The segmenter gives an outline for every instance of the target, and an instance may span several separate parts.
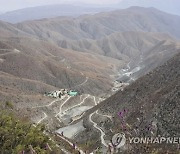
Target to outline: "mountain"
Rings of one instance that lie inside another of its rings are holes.
[[[150,72],[146,75],[138,79],[127,87],[122,91],[117,92],[117,93],[99,104],[93,108],[86,115],[84,119],[84,124],[87,129],[84,133],[75,138],[81,143],[87,139],[84,135],[91,137],[89,134],[94,134],[100,131],[93,127],[90,120],[90,115],[93,113],[93,117],[91,117],[94,123],[96,123],[98,128],[102,130],[101,135],[101,141],[97,136],[93,136],[89,139],[95,142],[100,144],[100,145],[96,145],[95,149],[101,145],[103,146],[103,140],[107,144],[111,140],[113,135],[117,133],[121,132],[125,133],[127,139],[130,137],[151,137],[158,136],[168,137],[179,136],[179,118],[180,118],[178,113],[180,108],[179,103],[179,91],[180,83],[179,85],[180,75],[180,55],[179,53],[176,55],[167,62]],[[144,151],[150,153],[154,150],[160,153],[165,153],[168,151],[178,152],[178,146],[171,144],[158,144],[160,145],[153,144],[149,144],[146,146],[142,144],[130,144],[128,139],[125,146],[118,150],[124,153]],[[122,113],[122,117],[118,114],[121,112]]]
[[[85,14],[94,14],[98,12],[110,11],[111,10],[110,8],[102,7],[99,8],[95,7],[82,6],[74,5],[62,4],[63,5],[59,4],[55,5],[49,5],[45,6],[31,7],[13,11],[8,12],[0,15],[0,20],[1,20],[12,23],[16,23],[29,20],[35,20],[45,18],[51,18],[61,16],[69,16],[76,17]]]
[[[139,55],[143,53],[148,52],[148,50],[152,48],[161,41],[163,40],[167,40],[167,42],[171,43],[175,41],[173,38],[166,34],[160,33],[154,33],[140,32],[128,31],[126,32],[116,32],[109,35],[101,39],[93,40],[89,39],[75,40],[65,40],[58,42],[58,45],[62,47],[63,48],[71,49],[77,51],[92,53],[92,52],[97,53],[102,55],[119,59],[121,59],[125,56],[130,58],[130,59]]]
[[[94,96],[105,95],[111,95],[111,90],[115,80],[126,82],[130,80],[132,81],[139,78],[166,61],[179,51],[179,42],[169,35],[164,33],[154,32],[147,32],[147,27],[142,27],[141,20],[147,20],[148,25],[155,31],[160,31],[164,28],[164,31],[175,31],[177,36],[179,31],[176,27],[179,23],[179,17],[167,14],[152,8],[147,9],[143,8],[134,7],[128,9],[93,15],[87,15],[75,18],[66,17],[29,21],[16,24],[12,24],[0,21],[0,30],[1,34],[0,43],[0,53],[1,101],[11,100],[25,106],[31,106],[36,102],[45,102],[49,100],[41,96],[46,92],[56,89],[67,88],[76,89],[82,93],[87,93]],[[130,71],[121,77],[121,70],[126,68],[129,63]],[[171,18],[172,22],[167,25],[161,20],[157,20],[162,15],[165,22]],[[150,24],[156,22],[156,24]],[[31,102],[31,104],[26,103]]]
[[[29,21],[16,24],[11,24],[0,20],[0,100],[4,106],[8,100],[14,103],[7,103],[14,106],[13,110],[23,117],[28,117],[35,126],[42,123],[47,127],[47,134],[55,134],[61,150],[71,152],[74,148],[74,142],[79,149],[88,153],[97,151],[102,153],[106,153],[113,135],[119,132],[123,131],[126,135],[139,136],[155,134],[158,127],[158,134],[162,136],[174,135],[178,135],[178,109],[179,63],[180,44],[178,39],[180,35],[179,27],[180,23],[180,17],[168,14],[152,8],[132,7],[124,10],[120,10],[92,15],[84,15],[76,18],[72,17],[62,17]],[[78,92],[78,96],[72,96],[74,92],[64,94],[59,98],[52,98],[42,94],[58,90],[63,89],[74,90]],[[125,153],[143,153],[144,145],[133,145],[128,144],[121,150]],[[151,132],[146,131],[148,126],[152,123],[156,129]],[[127,114],[122,121],[119,112]],[[151,153],[153,148],[150,144],[148,147]],[[157,146],[158,151],[161,146]],[[165,149],[162,153],[167,153]],[[67,145],[72,148],[66,148]]]
[[[45,39],[49,41],[53,41],[57,43],[63,40],[72,40],[91,39],[95,40],[100,39],[109,35],[116,32],[134,31],[153,32],[157,32],[166,33],[180,39],[180,29],[179,31],[180,23],[180,17],[178,16],[165,13],[154,8],[131,7],[127,9],[108,12],[91,15],[87,15],[81,16],[77,18],[64,17],[60,17],[51,19],[46,19],[34,21],[25,22],[17,24],[17,28],[18,28],[32,35],[37,36],[42,39]]]
[[[0,29],[1,37],[10,37],[21,36],[25,36],[23,35],[27,36],[29,35],[15,27],[14,26],[14,25],[9,23],[0,21]]]
[[[103,4],[99,5],[85,4],[87,3],[81,4],[83,3],[66,4],[47,5],[34,7],[25,8],[7,12],[0,12],[0,20],[1,20],[12,23],[16,23],[29,20],[33,20],[45,18],[49,18],[61,16],[69,16],[76,17],[85,14],[94,14],[100,12],[104,12],[121,9],[125,9],[132,6],[146,7],[153,7],[162,11],[177,15],[180,15],[180,7],[179,9],[180,4],[179,0],[165,0],[167,1],[159,0],[146,0],[148,1],[140,0],[122,0],[118,3],[120,4],[107,5]]]
[[[177,53],[177,49],[179,48],[179,44],[174,38],[179,38],[180,34],[179,28],[180,24],[180,16],[171,15],[153,8],[131,7],[131,8],[109,12],[101,13],[93,15],[86,15],[79,17],[75,18],[65,17],[61,17],[50,19],[46,19],[33,21],[29,21],[15,24],[16,28],[28,34],[38,38],[49,42],[54,43],[58,46],[65,49],[70,49],[77,52],[83,52],[102,55],[108,57],[114,58],[120,60],[127,60],[131,61],[131,65],[136,66],[137,63],[141,63],[141,68],[144,68],[137,74],[133,74],[136,75],[132,78],[137,78],[145,74],[149,71],[161,64],[170,58],[173,54]],[[127,78],[125,76],[125,81]]]
[[[97,90],[95,86],[93,91],[91,91],[91,86],[87,89],[88,93],[100,93],[101,89],[106,91],[111,88],[111,82],[110,78],[108,74],[114,74],[116,69],[114,70],[111,68],[116,67],[123,65],[123,61],[119,61],[114,59],[105,57],[100,55],[93,55],[91,54],[78,52],[76,53],[70,50],[66,50],[55,46],[46,42],[40,41],[35,39],[25,38],[20,38],[16,37],[16,38],[3,39],[1,42],[0,56],[1,60],[0,64],[1,76],[1,86],[8,87],[8,89],[21,91],[23,90],[24,92],[29,91],[35,93],[43,93],[58,88],[74,88],[78,85],[84,82],[88,77],[88,82],[86,86],[95,84],[99,85]],[[106,67],[106,69],[103,68]]]
[[[154,7],[160,10],[173,14],[180,15],[180,4],[179,0],[168,0],[164,1],[160,0],[152,0],[150,1],[146,0],[148,1],[140,0],[122,0],[117,7],[122,8],[126,8],[132,6],[148,7]],[[177,5],[174,5],[175,4]]]
[[[43,97],[43,93],[58,89],[67,88],[75,89],[82,93],[88,93],[93,95],[97,95],[105,93],[109,91],[113,85],[112,83],[113,79],[109,76],[112,74],[116,74],[118,68],[123,66],[127,62],[127,58],[121,61],[116,59],[95,54],[78,52],[75,52],[69,49],[64,49],[46,41],[40,40],[22,31],[17,29],[14,25],[2,22],[1,21],[0,28],[1,35],[0,42],[0,100],[3,102],[7,100],[14,102],[16,107],[24,108],[28,106],[32,106],[36,103],[46,102],[50,99]]]

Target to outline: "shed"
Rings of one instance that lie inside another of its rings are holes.
[[[78,94],[78,92],[74,91],[70,91],[68,94],[71,96],[77,96]]]

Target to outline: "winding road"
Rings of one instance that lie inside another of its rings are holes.
[[[105,141],[104,138],[105,134],[101,127],[99,127],[97,123],[96,123],[92,120],[92,116],[95,114],[101,115],[99,114],[98,114],[98,110],[96,111],[95,112],[90,114],[89,117],[89,121],[93,124],[93,128],[94,127],[98,130],[100,131],[101,135],[100,139],[101,137],[101,143],[106,147],[108,147],[108,145]],[[93,96],[95,104],[95,106],[99,103],[101,99],[100,98],[97,104],[95,96]],[[102,115],[100,116],[104,116],[106,117],[108,116]]]
[[[97,114],[101,116],[109,118],[112,122],[112,116],[106,115],[105,115],[98,113],[98,109],[96,112],[96,114]]]
[[[45,119],[48,117],[46,113],[44,112],[43,111],[44,117],[37,122],[37,124],[39,124]]]
[[[104,139],[105,134],[103,130],[99,127],[98,127],[97,123],[96,123],[92,120],[92,116],[96,113],[95,112],[91,114],[90,113],[89,120],[92,124],[93,122],[93,127],[97,128],[96,129],[100,131],[101,135],[101,142],[105,147],[109,147],[108,146]]]
[[[2,56],[15,53],[20,53],[21,51],[17,49],[0,49],[0,51],[9,51],[9,52],[1,54],[0,55],[1,56]]]
[[[72,108],[69,108],[62,112],[64,112],[64,113],[70,110],[83,104],[88,97],[90,97],[89,93],[84,99],[83,97],[83,99],[80,103],[76,105],[71,107]]]
[[[71,97],[72,96],[68,96],[68,97],[61,105],[59,109],[59,112],[54,116],[56,117],[60,115],[61,117],[62,111],[62,107]]]
[[[62,107],[71,99],[71,96],[67,96],[63,102],[61,104],[59,108],[59,112],[54,116],[60,121],[58,122],[62,122],[61,120],[63,113],[66,113],[72,109],[81,106],[83,103],[84,105],[85,100],[91,97],[94,101],[95,106],[99,104],[102,100],[100,97],[97,102],[97,97],[93,96],[92,96],[88,94],[88,95],[83,98],[80,95],[80,102],[77,104],[66,109],[67,110],[62,111]],[[112,122],[112,116],[108,115],[104,115],[98,112],[100,111],[96,110],[94,110],[92,114],[92,111],[91,114],[89,116],[89,122],[91,122],[94,128],[98,130],[100,133],[100,137],[101,143],[105,149],[109,147],[108,142],[107,144],[104,138],[106,134],[105,133],[103,129],[99,126],[98,125],[94,120],[93,122],[93,117],[96,113],[99,116],[105,117],[111,120]],[[130,67],[131,61],[127,64],[127,68],[122,70],[122,74],[120,75],[124,75],[128,76],[133,80],[132,76],[130,75],[136,72],[140,70],[139,65],[132,70],[131,70],[132,68]],[[53,105],[56,102],[61,100],[63,99],[58,98],[46,105],[34,107],[33,108],[49,107]],[[57,136],[69,144],[70,144],[73,148],[74,144],[64,137],[58,134],[57,135]],[[86,77],[84,81],[78,85],[71,87],[71,89],[74,88],[81,86],[87,83],[89,79],[89,77]],[[46,113],[44,112],[43,111],[44,117],[37,122],[37,124],[41,123],[42,121],[48,117]],[[70,124],[77,120],[78,119],[82,118],[85,113],[84,111],[79,117],[70,123]],[[76,150],[80,151],[81,154],[85,154],[81,149],[76,146]],[[81,71],[81,75],[82,75],[85,77],[83,73]],[[63,62],[66,60],[64,59],[61,61]]]

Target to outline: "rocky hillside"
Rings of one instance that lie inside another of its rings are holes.
[[[0,21],[0,101],[4,102],[9,101],[13,102],[14,110],[20,115],[29,117],[35,124],[44,123],[49,130],[61,134],[60,138],[63,143],[68,143],[73,149],[74,142],[78,142],[79,149],[88,150],[89,153],[98,148],[103,154],[107,149],[113,135],[119,132],[123,132],[128,136],[143,136],[150,135],[173,136],[179,135],[179,106],[178,102],[179,98],[179,72],[180,46],[179,41],[175,38],[180,38],[180,17],[164,13],[152,8],[146,8],[133,7],[128,9],[93,15],[85,15],[77,18],[63,17],[24,22],[17,24],[11,24]],[[62,97],[55,99],[43,96],[44,93],[61,89],[65,89],[78,91],[78,96],[72,96],[68,93],[63,92]],[[125,153],[143,153],[144,146],[127,144],[121,151]],[[153,151],[153,146],[148,146],[150,153]],[[177,151],[177,147],[173,146],[169,148]],[[155,152],[162,152],[159,146]],[[151,132],[148,127],[153,126],[154,127]],[[167,150],[163,148],[162,153],[166,153]],[[111,97],[118,89],[122,89]],[[66,139],[62,136],[62,130]]]
[[[122,58],[127,57],[130,59],[134,59],[138,57],[142,54],[144,54],[144,56],[148,56],[150,50],[152,51],[150,52],[155,54],[162,50],[162,48],[167,48],[167,50],[173,49],[166,46],[168,44],[175,47],[177,45],[172,43],[176,40],[164,33],[154,33],[140,32],[128,31],[126,32],[117,32],[102,38],[102,39],[93,40],[89,39],[77,40],[64,40],[58,43],[62,48],[66,48],[71,49],[77,51],[92,53],[97,53],[105,56],[112,57],[118,59],[124,59]],[[167,43],[163,43],[162,41],[167,41]],[[156,48],[156,51],[152,50],[152,49]]]
[[[101,111],[112,114],[118,119],[117,114],[120,110],[125,109],[129,110],[127,116],[127,120],[138,118],[140,112],[147,114],[143,116],[146,118],[144,119],[148,118],[147,121],[151,119],[156,118],[162,120],[163,117],[159,118],[160,114],[166,113],[170,112],[169,116],[174,119],[178,119],[177,114],[176,114],[178,110],[179,88],[180,73],[179,69],[180,63],[180,54],[177,54],[176,56],[163,65],[150,72],[146,75],[140,78],[129,86],[125,88],[123,92],[120,91],[102,103]],[[159,128],[161,133],[169,134],[173,135],[173,133],[177,134],[180,132],[173,130],[175,131],[170,132],[167,130],[164,132],[162,128]],[[170,122],[168,127],[172,129]],[[163,126],[167,128],[164,124]],[[169,121],[173,121],[169,119]]]
[[[8,89],[2,88],[3,92],[7,92],[14,91],[11,93],[19,92],[20,91],[34,93],[32,94],[39,93],[43,94],[45,92],[59,88],[71,88],[77,89],[83,92],[94,93],[102,93],[99,91],[106,91],[110,89],[112,85],[112,80],[109,75],[111,74],[115,74],[117,68],[124,64],[124,60],[120,61],[110,58],[98,55],[93,55],[91,54],[78,52],[76,53],[70,50],[66,50],[55,46],[46,42],[40,41],[35,39],[25,38],[19,38],[15,38],[1,39],[0,56],[1,83],[1,87],[6,87]],[[95,88],[92,92],[91,87]],[[84,87],[83,89],[78,89]],[[94,87],[94,85],[98,85]]]
[[[168,137],[179,136],[179,112],[180,108],[179,103],[179,93],[180,67],[180,54],[178,54],[167,62],[161,66],[150,72],[146,75],[140,78],[135,82],[130,85],[122,91],[117,92],[116,94],[106,100],[95,107],[92,111],[93,112],[98,109],[98,111],[100,114],[112,117],[112,121],[107,118],[100,117],[95,120],[105,133],[105,141],[111,140],[112,136],[117,133],[122,132],[126,133],[126,137],[131,137],[156,136],[160,135],[161,136]],[[174,151],[174,153],[178,153],[178,147],[176,144],[156,145],[152,145],[130,144],[129,142],[120,150],[124,153],[135,152],[148,152],[150,153],[155,150],[157,152],[161,153],[165,153],[168,151]],[[90,125],[86,123],[86,126],[90,127]],[[120,116],[120,112],[124,114]],[[96,131],[95,129],[92,130]]]

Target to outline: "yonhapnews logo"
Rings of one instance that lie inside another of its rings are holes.
[[[117,148],[117,149],[120,148],[125,145],[126,141],[126,138],[124,133],[117,133],[119,134],[115,134],[112,138],[112,142],[113,146]]]
[[[132,137],[126,138],[125,134],[122,132],[120,133],[115,134],[112,138],[112,143],[114,147],[118,149],[124,146],[127,142],[131,144],[164,144],[162,143],[169,144],[180,144],[180,137]]]
[[[129,137],[129,143],[140,144],[164,144],[162,143],[171,144],[180,144],[180,137]]]

